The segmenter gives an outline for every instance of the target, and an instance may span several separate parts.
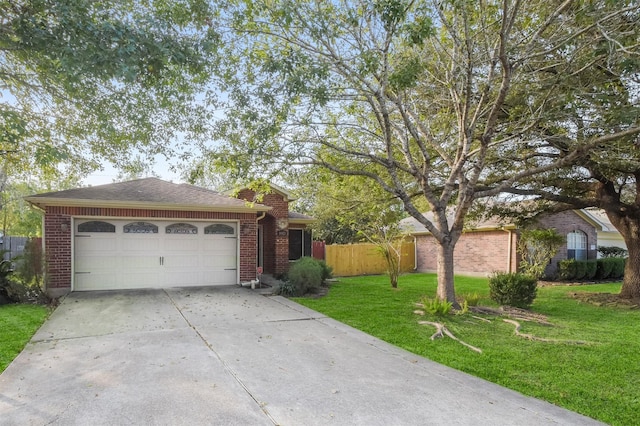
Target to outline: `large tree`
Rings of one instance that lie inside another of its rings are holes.
[[[196,99],[203,90],[207,74],[208,55],[211,51],[210,7],[205,0],[164,1],[115,0],[109,1],[71,0],[0,0],[0,153],[2,172],[15,181],[30,175],[52,176],[74,174],[81,175],[100,167],[107,160],[121,167],[130,164],[135,152],[142,152],[145,158],[169,150],[177,135],[189,137],[205,111]]]
[[[640,139],[638,135],[640,119],[640,12],[638,2],[628,2],[628,12],[611,16],[606,26],[595,23],[588,26],[578,27],[576,22],[567,22],[565,27],[576,35],[566,48],[552,53],[550,66],[528,74],[528,85],[531,90],[544,91],[546,86],[553,85],[559,88],[557,95],[544,101],[544,107],[549,112],[548,119],[533,126],[522,137],[522,144],[516,149],[504,150],[491,166],[501,170],[508,164],[521,168],[538,167],[565,157],[578,146],[587,145],[591,148],[567,167],[556,169],[535,177],[518,179],[508,192],[537,198],[542,211],[559,210],[594,206],[603,209],[625,240],[629,253],[621,296],[629,298],[640,298],[640,189],[637,184],[640,173]],[[527,215],[537,214],[532,204],[527,201]],[[585,19],[597,9],[587,10],[578,18]],[[588,143],[595,140],[601,143]]]
[[[591,47],[589,40],[577,40],[573,31],[590,27],[607,28],[616,17],[637,6],[614,2],[565,0],[561,2],[511,0],[475,2],[452,0],[412,1],[408,0],[340,1],[249,0],[232,2],[222,15],[220,25],[229,29],[222,44],[227,50],[216,65],[221,86],[228,96],[227,117],[216,125],[216,136],[226,142],[222,150],[217,146],[209,152],[214,161],[243,175],[264,175],[284,168],[313,163],[341,175],[363,176],[401,202],[405,211],[426,227],[438,243],[438,297],[455,303],[453,250],[463,230],[466,215],[479,198],[493,196],[523,178],[571,163],[601,141],[597,136],[569,149],[567,156],[527,169],[487,170],[487,164],[522,142],[520,136],[547,119],[544,99],[554,97],[565,86],[551,84],[522,98],[531,73],[552,67],[554,53],[568,48],[584,52]],[[413,200],[426,200],[430,210],[426,216]]]

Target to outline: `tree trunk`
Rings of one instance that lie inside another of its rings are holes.
[[[608,217],[624,239],[627,246],[628,253],[628,257],[625,268],[623,284],[620,293],[620,297],[628,299],[633,299],[640,298],[640,217],[632,214],[622,215],[616,215],[615,213],[607,212]]]
[[[620,293],[620,297],[630,299],[640,299],[640,240],[636,234],[635,238],[628,238],[624,235],[627,246],[628,254],[628,258],[626,262],[624,277],[622,288]],[[638,230],[638,224],[634,227]]]
[[[439,242],[437,261],[437,298],[451,303],[456,309],[459,308],[455,295],[454,280],[454,253],[455,243],[448,242]]]

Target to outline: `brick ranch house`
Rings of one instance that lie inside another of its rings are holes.
[[[520,260],[516,250],[519,238],[519,229],[512,223],[507,223],[497,218],[491,218],[472,224],[466,229],[455,247],[454,258],[456,273],[463,275],[488,275],[495,271],[506,272],[514,272],[518,270]],[[623,239],[602,211],[591,209],[582,209],[553,214],[540,218],[536,226],[538,228],[554,229],[565,237],[565,243],[547,267],[546,274],[551,277],[555,274],[558,262],[565,259],[594,259],[598,257],[597,245],[625,247]],[[400,221],[401,228],[414,237],[416,245],[416,270],[422,272],[432,272],[436,270],[437,254],[437,243],[425,227],[413,218],[407,218]]]
[[[310,254],[311,241],[307,226],[314,219],[288,210],[292,200],[288,192],[274,185],[270,194],[265,195],[260,203],[254,202],[256,195],[252,190],[243,190],[235,197],[187,184],[175,184],[155,178],[145,178],[131,181],[34,195],[24,199],[43,212],[43,243],[47,261],[46,290],[54,298],[72,291],[80,291],[224,285],[237,284],[255,279],[258,265],[263,267],[264,273],[279,274],[286,272],[291,261]]]

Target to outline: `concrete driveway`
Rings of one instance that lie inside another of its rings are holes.
[[[126,425],[130,424],[287,425],[455,425],[589,425],[597,422],[547,403],[530,398],[403,351],[281,297],[266,297],[240,287],[75,293],[66,298],[10,367],[0,377],[0,425]]]

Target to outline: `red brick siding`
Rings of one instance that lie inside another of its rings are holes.
[[[255,213],[208,212],[134,209],[71,207],[61,207],[51,206],[46,208],[44,237],[47,263],[47,288],[71,288],[71,266],[72,262],[71,245],[73,233],[71,227],[71,217],[100,217],[182,219],[239,220],[240,266],[240,281],[248,281],[256,278],[257,237]]]
[[[486,275],[494,271],[508,271],[510,266],[514,271],[517,260],[515,250],[515,244],[517,237],[516,232],[511,233],[511,254],[509,258],[509,231],[494,231],[472,232],[462,234],[456,246],[454,252],[455,274]],[[435,271],[437,266],[437,256],[438,244],[431,235],[421,235],[416,238],[417,250],[417,270],[422,271]]]
[[[517,231],[511,231],[511,256],[509,256],[509,231],[477,231],[463,234],[457,244],[454,252],[455,272],[462,274],[489,274],[494,271],[509,271],[509,266],[512,272],[518,271],[519,259],[516,248],[519,236]],[[592,250],[591,246],[597,247],[597,234],[596,229],[573,211],[567,211],[541,218],[535,227],[545,229],[552,228],[565,237],[565,243],[550,263],[545,272],[548,276],[553,276],[557,269],[557,263],[561,260],[567,259],[566,237],[568,233],[577,230],[584,232],[587,236],[588,259],[593,259],[597,258],[597,250]],[[417,236],[417,270],[422,271],[435,271],[437,264],[437,242],[429,235]]]
[[[44,236],[45,254],[47,269],[47,288],[71,288],[71,267],[72,263],[71,242],[72,231],[71,226],[71,216],[60,214],[50,214],[47,212],[44,222],[45,230]]]
[[[265,195],[259,203],[272,207],[272,208],[260,222],[263,226],[263,247],[264,269],[266,273],[280,274],[286,272],[289,266],[289,241],[288,232],[283,235],[278,235],[278,220],[283,220],[287,221],[287,226],[284,230],[288,229],[288,223],[289,207],[288,202],[282,195],[275,193]],[[244,189],[238,193],[238,198],[250,201],[255,201],[256,193],[248,189]]]
[[[551,261],[545,272],[548,275],[553,276],[557,269],[557,265],[559,261],[567,259],[567,251],[566,238],[568,233],[575,231],[581,231],[587,235],[587,259],[597,259],[597,230],[593,226],[573,211],[563,212],[547,216],[540,219],[536,227],[547,229],[555,229],[557,232],[565,237],[565,243],[560,249],[555,257]],[[596,247],[593,251],[591,246]]]

